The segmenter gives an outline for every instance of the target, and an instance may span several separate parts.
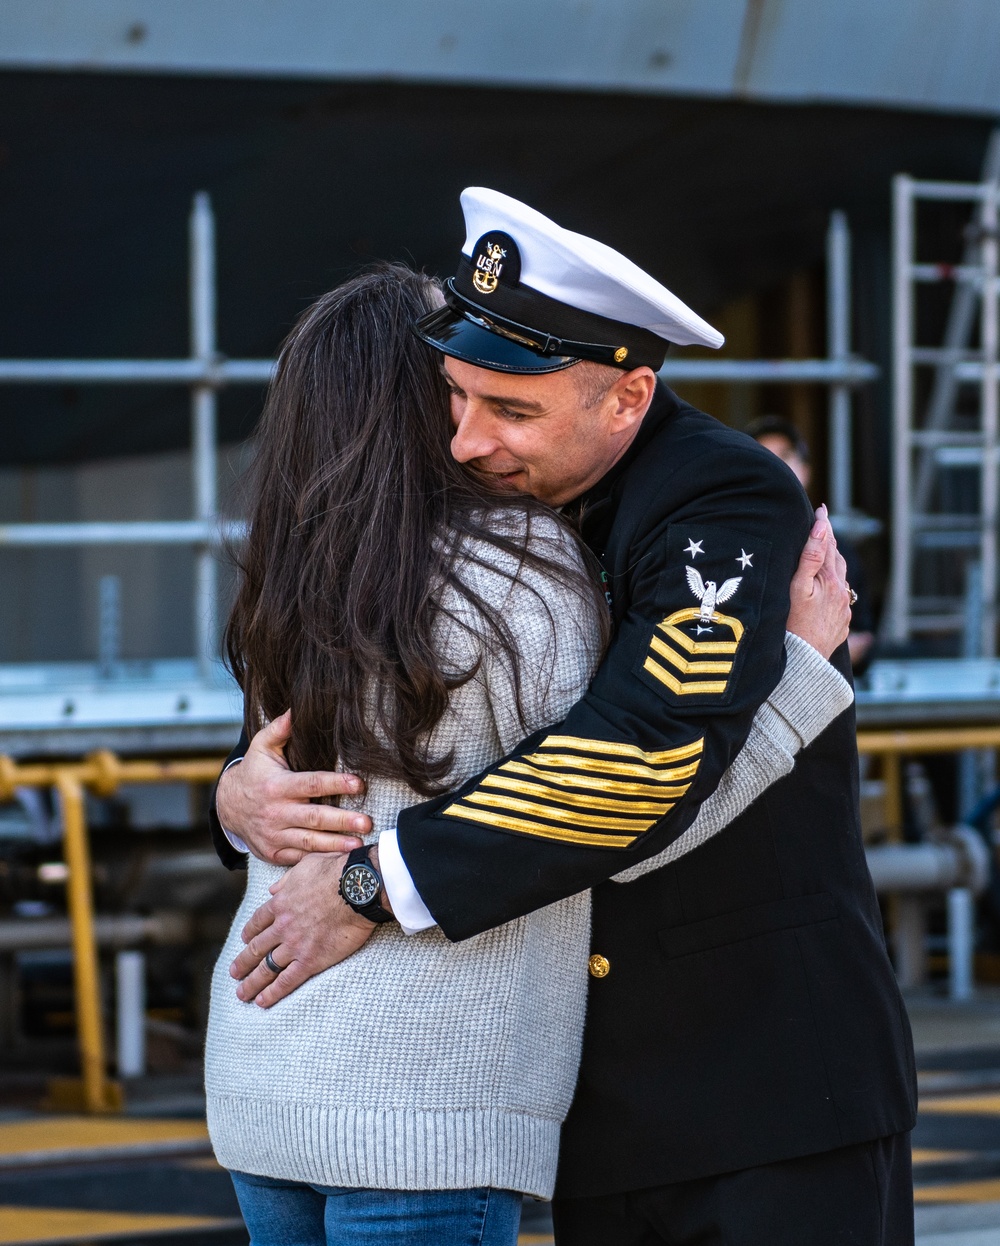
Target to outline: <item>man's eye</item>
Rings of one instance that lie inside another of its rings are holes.
[[[505,419],[516,421],[524,420],[527,417],[525,413],[501,406],[497,408],[498,414]]]

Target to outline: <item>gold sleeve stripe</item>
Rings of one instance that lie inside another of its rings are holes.
[[[698,755],[703,751],[704,739],[700,738],[686,745],[663,751],[647,752],[634,745],[621,742],[599,740],[560,735],[546,737],[538,747],[543,750],[568,748],[611,756],[623,756],[633,758],[649,765],[659,765],[684,760]]]
[[[683,674],[703,675],[716,674],[723,674],[727,675],[732,672],[733,661],[690,661],[684,658],[658,637],[654,635],[651,640],[651,648]]]
[[[744,633],[744,627],[739,619],[712,611],[712,623],[729,626],[733,632],[734,640],[729,642],[693,640],[678,630],[676,638],[691,653],[734,653]],[[664,631],[674,630],[671,625],[693,621],[701,617],[700,608],[694,607],[674,612],[658,625]]]
[[[624,849],[635,841],[635,835],[612,835],[570,830],[511,817],[472,807],[464,807],[459,802],[447,808],[444,813],[451,816],[537,837],[583,846],[603,847]]]
[[[697,773],[705,741],[701,739],[667,750],[645,751],[634,744],[558,735],[545,737],[534,754],[506,761],[495,771],[486,775],[474,790],[445,808],[444,815],[561,842],[600,847],[627,847],[669,812],[690,787],[689,780]]]
[[[578,807],[628,815],[647,814],[662,816],[673,807],[672,802],[655,802],[631,800],[617,800],[586,793],[566,792],[537,783],[527,782],[497,774],[485,776],[480,786],[509,790],[526,797],[550,800],[558,805]],[[684,793],[689,785],[678,788],[665,788],[659,794],[664,797]]]
[[[537,753],[527,755],[525,760],[531,764],[543,767],[550,767],[564,771],[575,770],[582,770],[590,773],[643,779],[658,780],[666,773],[648,766],[635,765],[597,759],[587,759],[567,754],[546,754]]]
[[[695,641],[670,623],[667,619],[657,625],[659,630],[688,652],[693,654],[722,655],[732,655],[736,653],[738,646],[738,641]]]
[[[673,676],[670,672],[651,657],[647,657],[644,663],[644,669],[677,695],[708,694],[724,694],[727,689],[727,681],[716,682],[710,681],[695,681],[682,683]]]
[[[463,801],[498,809],[504,809],[539,818],[544,818],[574,826],[608,830],[630,831],[637,834],[646,831],[656,819],[601,816],[584,814],[569,808],[556,808],[508,796],[491,794],[477,789],[464,797]]]
[[[658,772],[658,781],[654,783],[634,783],[580,774],[567,774],[539,768],[512,760],[504,763],[499,768],[500,772],[520,775],[544,781],[548,785],[598,791],[605,794],[657,798],[661,796],[669,798],[682,795],[688,790],[690,784],[666,785],[676,780],[692,778],[699,768],[699,760],[686,766]]]

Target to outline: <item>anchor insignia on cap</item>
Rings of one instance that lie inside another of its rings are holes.
[[[473,284],[478,291],[483,294],[491,294],[496,289],[507,253],[498,243],[484,240],[483,247],[476,260],[476,267],[473,276]]]

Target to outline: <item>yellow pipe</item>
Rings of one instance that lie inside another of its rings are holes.
[[[891,842],[903,842],[903,801],[901,759],[898,753],[887,753],[883,756],[882,767],[883,782],[885,787],[884,807],[885,825],[887,839]]]
[[[1000,726],[986,726],[899,730],[862,730],[857,733],[858,752],[869,754],[884,754],[925,753],[959,751],[969,749],[983,749],[1000,748]]]
[[[60,776],[70,777],[101,795],[112,795],[121,783],[215,782],[223,761],[217,758],[200,758],[161,762],[153,761],[122,761],[109,752],[98,752],[77,763],[36,763],[20,764],[5,756],[0,756],[0,799],[9,799],[17,787],[56,787]]]
[[[83,789],[77,778],[65,773],[59,775],[55,785],[60,798],[64,828],[64,857],[68,869],[67,896],[72,935],[77,1027],[80,1052],[85,1106],[88,1112],[99,1113],[112,1109],[107,1079],[100,1002],[100,987],[94,921],[88,839],[85,818]]]
[[[100,751],[77,763],[19,764],[7,756],[0,755],[0,800],[9,800],[17,787],[55,787],[60,799],[64,826],[64,856],[68,871],[67,897],[72,939],[77,1029],[82,1071],[82,1104],[78,1104],[80,1083],[53,1084],[51,1098],[54,1106],[82,1108],[94,1114],[118,1110],[121,1106],[120,1086],[108,1078],[104,1045],[88,833],[85,819],[84,787],[102,796],[112,795],[121,783],[213,782],[221,769],[221,758],[199,758],[174,761],[122,761],[109,751]]]

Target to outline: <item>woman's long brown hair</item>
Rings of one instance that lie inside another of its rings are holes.
[[[256,437],[256,455],[249,480],[251,521],[249,538],[237,558],[243,577],[225,635],[230,666],[243,690],[248,734],[291,707],[293,728],[287,756],[294,769],[329,769],[337,764],[358,774],[399,777],[426,796],[439,790],[453,758],[427,756],[426,736],[445,712],[449,691],[471,678],[476,668],[455,674],[434,646],[442,585],[448,585],[475,607],[484,643],[518,668],[517,646],[503,617],[464,583],[456,568],[481,541],[572,587],[604,618],[607,611],[594,579],[530,547],[531,520],[553,512],[531,498],[497,491],[451,458],[448,397],[437,356],[411,333],[411,323],[439,303],[436,282],[401,265],[382,265],[341,285],[308,308],[285,342]],[[501,511],[517,513],[518,523],[502,523]]]

